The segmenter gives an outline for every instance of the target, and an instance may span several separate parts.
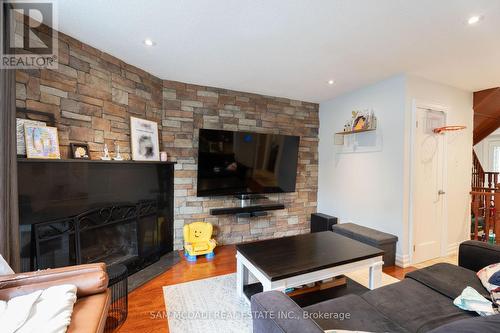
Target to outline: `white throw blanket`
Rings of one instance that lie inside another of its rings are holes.
[[[0,256],[0,276],[5,275],[7,275],[14,274],[14,272],[2,256],[1,254]]]
[[[8,302],[0,301],[0,325],[2,333],[64,333],[69,325],[74,304],[77,298],[76,294],[77,288],[73,285],[59,285],[25,295],[12,298]]]

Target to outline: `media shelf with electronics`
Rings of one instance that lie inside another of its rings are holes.
[[[234,215],[238,217],[255,217],[266,216],[269,211],[285,209],[285,205],[279,202],[270,200],[266,197],[258,196],[260,197],[249,199],[247,198],[240,201],[238,206],[227,207],[221,208],[214,208],[210,210],[210,215]]]

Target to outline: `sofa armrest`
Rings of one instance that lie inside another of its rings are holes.
[[[495,263],[500,263],[500,245],[492,244],[488,244],[483,242],[477,241],[466,241],[461,243],[459,247],[459,266],[472,270],[476,272],[489,265]]]
[[[320,328],[316,322],[306,316],[304,310],[300,307],[290,298],[283,293],[278,291],[269,291],[252,296],[251,302],[253,325],[253,333],[301,333],[305,332],[312,333],[324,333],[324,331]]]
[[[103,292],[107,289],[108,281],[108,277],[105,264],[88,264],[54,269],[50,269],[32,272],[7,275],[0,277],[0,299],[5,300],[17,296],[23,295],[34,291],[48,288],[55,285],[68,284],[74,284],[77,288],[77,292],[78,298]]]
[[[104,332],[109,309],[111,301],[111,291],[108,289],[107,291],[99,294],[83,297],[78,299],[74,306],[70,324],[65,333],[100,333]]]

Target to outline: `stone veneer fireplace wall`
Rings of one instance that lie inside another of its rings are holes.
[[[89,143],[92,158],[98,158],[106,142],[112,154],[116,142],[125,156],[130,153],[129,117],[133,116],[156,121],[159,126],[161,147],[169,153],[169,160],[177,161],[175,174],[174,245],[176,249],[182,247],[182,226],[193,221],[203,220],[214,223],[218,243],[225,244],[308,232],[310,214],[316,211],[317,196],[319,104],[171,81],[163,80],[64,34],[59,33],[59,68],[55,70],[17,70],[17,107],[52,113],[55,117],[59,133],[62,157],[69,158],[69,143],[74,142]],[[196,198],[198,128],[241,130],[301,136],[297,176],[297,189],[295,193],[270,195],[270,199],[278,199],[286,204],[286,209],[273,212],[268,216],[248,219],[231,216],[210,216],[209,208],[229,206],[236,201],[231,198]]]

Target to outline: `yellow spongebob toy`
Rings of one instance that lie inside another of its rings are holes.
[[[201,255],[206,255],[206,259],[210,259],[214,257],[214,253],[213,251],[217,244],[215,240],[211,238],[212,236],[213,228],[212,224],[205,222],[195,222],[190,224],[184,225],[183,230],[185,255],[188,261],[196,261],[196,256]]]

